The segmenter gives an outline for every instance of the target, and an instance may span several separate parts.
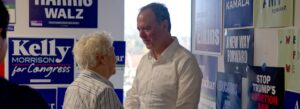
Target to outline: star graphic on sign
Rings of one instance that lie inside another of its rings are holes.
[[[236,69],[235,72],[237,74],[241,73],[239,71],[239,66],[236,66],[235,69]]]

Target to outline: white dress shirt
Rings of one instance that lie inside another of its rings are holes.
[[[136,76],[134,80],[132,88],[128,91],[124,107],[127,109],[197,109],[198,104],[200,96],[200,91],[201,83],[203,75],[194,56],[187,50],[180,45],[179,44],[176,38],[174,38],[174,41],[165,49],[157,61],[154,57],[153,58],[150,52],[143,56],[138,66]]]
[[[114,91],[114,89],[112,83],[103,77],[90,70],[85,70],[81,72],[80,72],[79,76],[75,79],[75,81],[70,84],[66,91],[63,105],[63,109],[122,109],[123,107]]]

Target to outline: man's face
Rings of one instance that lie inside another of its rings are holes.
[[[162,30],[162,25],[157,22],[154,14],[151,9],[147,9],[140,12],[137,18],[137,28],[139,32],[139,34],[144,43],[148,49],[152,49],[158,47],[160,42],[162,41],[159,41],[160,37],[161,37],[160,34],[163,29]]]
[[[0,35],[0,62],[1,64],[4,60],[4,59],[6,52],[7,47],[6,40],[2,38],[1,34]],[[0,33],[2,33],[2,30],[4,29],[0,28]]]

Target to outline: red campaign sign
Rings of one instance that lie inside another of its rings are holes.
[[[0,62],[0,77],[4,77],[4,63],[2,62]]]

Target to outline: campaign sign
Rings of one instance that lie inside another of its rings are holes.
[[[97,28],[98,12],[97,8],[98,4],[98,0],[29,0],[29,26],[32,27],[53,27],[74,28]]]
[[[118,97],[121,103],[123,103],[123,91],[124,93],[123,89],[114,89],[114,90]]]
[[[34,89],[37,90],[48,104],[50,108],[51,109],[56,109],[57,105],[56,107],[56,89]]]
[[[15,25],[13,24],[9,24],[7,28],[7,31],[14,31],[15,29]]]
[[[284,101],[285,108],[283,109],[299,109],[300,103],[299,104],[300,100],[300,95],[299,91],[298,93],[290,91],[286,91],[285,94],[285,100],[284,98],[285,102]]]
[[[199,109],[200,107],[203,109],[216,109],[216,84],[218,65],[218,58],[214,56],[213,56],[198,55],[194,57],[196,57],[200,67],[203,74],[203,78],[202,81],[200,98]]]
[[[4,67],[4,62],[0,62],[0,77],[4,77],[4,73],[5,69],[4,70],[5,65]]]
[[[8,55],[8,70],[9,72],[8,79],[13,82],[20,84],[68,84],[72,82],[74,78],[74,61],[72,52],[74,41],[74,39],[66,38],[9,38],[8,42],[9,46]]]
[[[219,1],[221,0],[194,0],[192,14],[192,43],[192,49],[193,53],[203,55],[203,54],[210,55],[219,55],[221,54],[222,36],[222,2]]]
[[[253,0],[225,0],[224,3],[224,26],[225,28],[240,27],[249,26],[253,26]]]
[[[254,16],[254,23],[255,27],[261,28],[270,27],[284,27],[293,26],[294,22],[294,13],[296,13],[298,12],[295,12],[296,2],[297,0],[254,0],[254,6],[253,10]]]
[[[63,87],[58,87],[57,90],[57,109],[62,109],[63,107],[64,98],[65,94],[67,88]]]
[[[7,9],[9,13],[9,23],[11,24],[15,24],[16,22],[16,0],[2,0]],[[8,31],[11,31],[11,25],[9,25]]]
[[[126,47],[125,41],[114,41],[113,44],[114,50],[116,57],[117,63],[115,64],[119,65],[123,65],[124,67],[125,63],[125,52],[126,50],[125,45]]]
[[[13,31],[15,30],[16,16],[16,0],[1,0],[5,3],[4,4],[6,7],[9,13],[9,24],[7,28],[7,31]]]
[[[300,92],[299,80],[300,74],[300,61],[299,54],[300,56],[300,51],[299,46],[300,48],[300,42],[299,38],[300,34],[300,28],[296,27],[290,27],[286,28],[283,28],[278,30],[278,64],[280,67],[284,67],[285,71],[285,88],[286,90],[290,90]]]
[[[241,83],[242,79],[241,75],[237,74],[229,73],[218,73],[217,76],[217,109],[241,109],[242,105],[241,94],[242,89],[242,85]]]
[[[283,109],[284,107],[284,68],[282,67],[265,67],[249,66],[248,78],[249,80],[248,84],[249,90],[249,98],[250,98],[249,102],[248,109]]]
[[[233,30],[226,29],[224,35],[225,41],[224,58],[225,72],[235,73],[236,74],[240,74],[244,77],[248,76],[247,75],[246,72],[247,68],[247,64],[253,65],[254,49],[254,30],[252,29],[231,29]]]
[[[124,73],[125,61],[125,57],[126,45],[125,41],[114,41],[113,44],[115,55],[117,61],[116,65],[117,63],[116,70],[116,74],[111,77],[110,80],[114,85],[115,87],[115,91],[121,103],[123,103],[123,88],[124,84],[123,86]]]

